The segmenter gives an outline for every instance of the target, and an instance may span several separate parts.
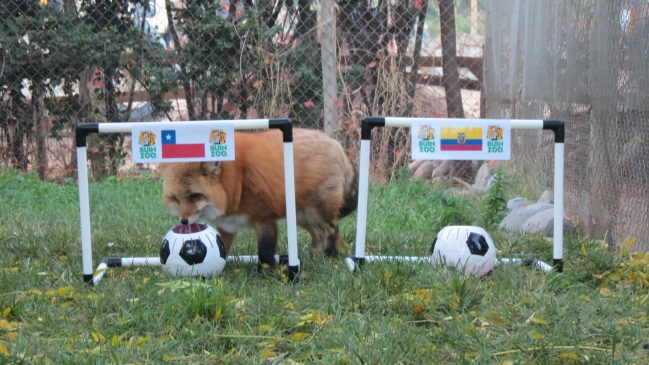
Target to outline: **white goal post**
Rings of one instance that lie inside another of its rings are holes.
[[[355,252],[346,258],[346,264],[350,271],[354,271],[357,266],[362,266],[365,262],[386,261],[418,262],[429,261],[430,257],[388,256],[365,256],[369,183],[371,131],[376,127],[405,127],[410,128],[413,122],[425,122],[431,125],[451,125],[458,121],[472,121],[470,119],[426,118],[382,117],[364,117],[362,121],[361,134],[358,207]],[[496,263],[513,263],[534,266],[546,272],[554,270],[558,272],[563,272],[563,231],[564,149],[565,129],[563,121],[555,120],[506,120],[510,123],[511,129],[526,129],[549,130],[554,131],[554,215],[553,238],[553,264],[549,265],[541,260],[533,259],[500,259]],[[476,118],[476,122],[485,120]]]
[[[115,257],[103,258],[95,271],[93,267],[88,178],[87,147],[86,142],[87,136],[94,133],[131,133],[134,127],[150,124],[145,122],[137,123],[81,123],[77,125],[75,133],[76,141],[81,237],[83,280],[90,285],[98,284],[108,267],[145,266],[161,266],[159,256],[153,257]],[[291,121],[287,119],[253,119],[245,120],[205,121],[171,122],[168,124],[177,129],[189,129],[199,124],[223,122],[234,123],[234,130],[265,129],[278,129],[282,131],[283,137],[284,164],[288,243],[288,255],[274,255],[278,264],[288,264],[289,281],[295,280],[300,270],[300,263],[298,255],[296,213],[293,144],[293,130]],[[258,263],[258,258],[255,254],[244,256],[228,256],[226,260],[245,263]]]

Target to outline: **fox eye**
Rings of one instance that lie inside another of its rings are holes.
[[[191,194],[189,197],[190,200],[193,201],[199,200],[201,198],[201,194],[195,193],[196,194]]]

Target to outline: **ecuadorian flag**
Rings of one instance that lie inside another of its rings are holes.
[[[482,151],[482,135],[483,137],[482,127],[441,127],[441,140],[440,151]]]

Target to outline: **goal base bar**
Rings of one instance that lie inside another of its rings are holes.
[[[94,286],[98,284],[105,274],[106,270],[111,267],[149,266],[153,267],[158,266],[162,266],[159,257],[108,257],[102,259],[92,275],[84,275],[84,281]],[[289,280],[292,281],[296,279],[300,269],[299,265],[293,266],[289,265],[289,255],[275,255],[275,260],[278,265],[288,265],[288,272]],[[240,264],[260,264],[258,256],[254,255],[243,255],[239,256],[228,256],[225,262],[234,262]]]
[[[348,256],[345,260],[345,264],[350,271],[354,272],[357,267],[362,267],[367,262],[387,261],[400,262],[411,262],[418,263],[423,262],[430,263],[430,256],[363,256],[365,257]],[[496,259],[496,266],[503,264],[517,264],[525,266],[534,266],[545,273],[553,271],[554,267],[540,260],[536,259],[506,258],[502,258],[500,259]],[[562,260],[560,263],[554,262],[555,266],[559,263],[562,267]]]

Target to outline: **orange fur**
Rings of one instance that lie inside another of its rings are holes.
[[[202,218],[213,224],[223,237],[228,251],[238,231],[245,228],[252,228],[257,232],[259,260],[273,266],[277,239],[277,220],[286,217],[285,200],[283,146],[281,132],[275,130],[259,133],[235,132],[235,161],[192,163],[165,163],[160,167],[163,180],[163,200],[168,209],[182,220],[192,223]],[[336,254],[340,248],[337,219],[356,209],[358,174],[339,142],[320,131],[304,129],[293,129],[294,165],[298,224],[312,235],[312,245],[328,254]]]

